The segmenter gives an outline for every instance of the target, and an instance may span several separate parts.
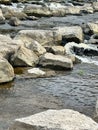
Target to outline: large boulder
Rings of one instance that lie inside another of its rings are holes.
[[[61,34],[60,36],[58,33],[58,29],[57,31],[53,30],[21,30],[23,31],[18,31],[20,32],[16,35],[15,39],[19,39],[23,41],[23,42],[27,44],[28,43],[32,43],[33,40],[34,42],[34,40],[41,44],[41,45],[52,44],[52,45],[60,43],[58,42],[62,40]]]
[[[32,51],[28,49],[23,46],[20,46],[13,56],[12,55],[11,61],[12,65],[17,67],[18,66],[24,66],[22,67],[29,66],[35,66],[38,62],[38,56]]]
[[[63,109],[65,110],[48,110],[44,112],[39,113],[25,118],[16,119],[14,123],[9,129],[10,130],[98,130],[98,124],[89,117],[88,117],[83,114],[79,113],[79,112],[68,109]]]
[[[12,81],[14,78],[14,71],[12,67],[6,59],[0,57],[0,83],[3,83]]]
[[[60,39],[60,35],[63,43],[64,44],[68,42],[73,42],[73,41],[77,43],[79,43],[83,41],[83,31],[81,27],[79,26],[73,26],[67,27],[69,26],[66,26],[62,27],[56,27],[53,29],[57,29],[57,32],[59,36],[59,40]]]
[[[67,56],[55,55],[51,53],[45,53],[44,55],[40,56],[39,63],[39,65],[43,66],[50,67],[57,69],[62,69],[60,68],[68,69],[72,69],[73,68],[73,64],[72,60],[66,57]]]

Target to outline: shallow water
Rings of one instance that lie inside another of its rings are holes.
[[[59,109],[70,108],[76,110],[85,114],[89,116],[93,117],[94,112],[95,108],[96,100],[98,96],[98,66],[97,66],[93,64],[86,64],[82,63],[82,64],[75,65],[73,70],[66,74],[65,70],[65,74],[54,77],[48,78],[27,79],[23,79],[19,78],[15,79],[14,83],[11,88],[7,89],[7,88],[0,89],[0,122],[1,122],[0,126],[0,130],[7,130],[8,126],[11,125],[11,124],[14,119],[23,117],[31,115],[35,113],[49,109]]]

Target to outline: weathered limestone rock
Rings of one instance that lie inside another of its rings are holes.
[[[32,43],[29,43],[25,44],[26,47],[31,50],[35,52],[33,53],[37,53],[35,54],[39,56],[45,53],[46,51],[46,49],[40,44],[36,41],[32,41]]]
[[[16,119],[14,124],[8,129],[11,130],[98,130],[98,125],[95,121],[94,122],[91,118],[79,113],[79,112],[68,109],[63,109],[65,110],[48,110],[44,112],[39,113],[25,118],[17,119]]]
[[[38,62],[38,58],[36,54],[32,51],[28,49],[23,46],[20,46],[19,48],[12,57],[11,60],[11,64],[12,62],[13,66],[35,66]]]
[[[39,64],[40,65],[48,67],[53,67],[54,68],[55,67],[55,70],[56,68],[55,65],[56,67],[57,66],[57,70],[58,69],[64,68],[65,69],[72,69],[73,68],[73,64],[71,59],[67,58],[66,56],[56,55],[55,55],[51,53],[46,53],[40,57]]]
[[[15,38],[15,39],[19,39],[23,41],[25,43],[32,43],[33,40],[34,42],[34,40],[41,44],[42,45],[50,44],[54,45],[55,44],[59,44],[59,41],[63,40],[62,39],[62,38],[58,33],[58,31],[52,30],[23,30],[19,32]]]
[[[50,9],[41,5],[29,5],[25,7],[23,12],[27,14],[28,15],[40,17],[45,16],[43,17],[48,16],[52,16],[51,11],[49,10]]]
[[[12,81],[14,78],[14,71],[12,67],[8,62],[6,59],[0,57],[0,83],[3,83]]]
[[[0,55],[8,60],[10,60],[11,55],[14,54],[17,49],[18,49],[19,45],[23,45],[23,42],[20,40],[13,40],[8,36],[4,35],[0,35]]]
[[[10,21],[9,19],[9,24],[12,26],[19,26],[20,24],[20,20],[16,17],[11,17]]]
[[[0,10],[0,24],[5,23],[5,19],[3,15],[1,8]]]
[[[79,6],[70,6],[66,7],[65,11],[66,9],[66,14],[72,14],[70,15],[74,14],[79,15],[80,13],[81,7]]]
[[[9,7],[2,7],[2,11],[4,16],[6,19],[10,19],[11,17],[15,17],[21,20],[27,19],[28,16],[24,13],[19,11],[15,11],[14,9],[10,9]]]
[[[65,48],[62,46],[47,46],[45,47],[48,53],[49,52],[54,54],[57,55],[64,55],[65,53]]]
[[[95,12],[98,11],[98,2],[93,2],[93,7]]]
[[[73,41],[77,43],[84,41],[83,40],[83,31],[81,27],[79,26],[73,26],[69,27],[65,26],[63,27],[55,27],[56,30],[57,28],[57,32],[59,36],[60,37],[61,36],[62,41],[65,43],[69,42],[73,42]],[[60,39],[60,38],[59,38],[59,39]]]
[[[88,14],[89,13],[93,13],[94,11],[94,10],[91,4],[84,4],[83,8],[82,6],[81,9],[80,13],[84,13]]]
[[[88,26],[90,31],[94,34],[98,34],[98,23],[91,23],[91,22],[86,25]]]

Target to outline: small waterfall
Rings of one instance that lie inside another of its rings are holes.
[[[84,63],[93,64],[98,65],[98,56],[96,60],[96,57],[92,57],[80,56],[76,55],[76,57],[82,61]]]

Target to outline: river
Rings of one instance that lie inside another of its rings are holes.
[[[89,116],[93,117],[94,115],[96,100],[98,96],[98,66],[93,64],[82,63],[80,64],[75,65],[73,70],[69,72],[63,72],[63,74],[60,74],[54,77],[47,78],[27,79],[16,78],[13,83],[8,85],[8,89],[6,85],[5,84],[5,88],[1,86],[0,93],[0,122],[1,122],[0,126],[0,130],[7,130],[8,126],[10,126],[14,119],[23,117],[27,116],[49,109],[63,109],[68,108],[76,110],[85,114]]]

